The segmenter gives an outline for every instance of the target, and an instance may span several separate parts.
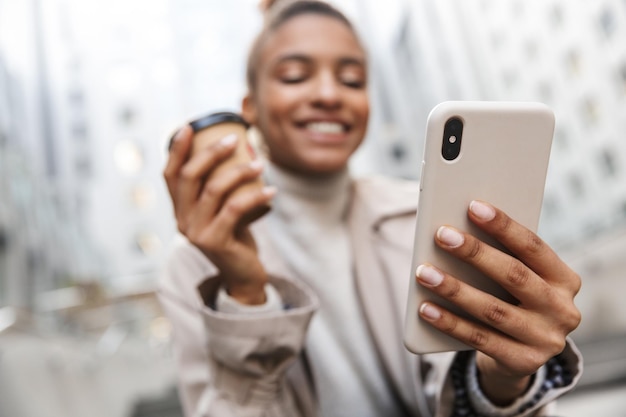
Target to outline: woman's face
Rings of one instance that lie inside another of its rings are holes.
[[[349,158],[363,140],[368,122],[369,104],[366,85],[367,79],[366,56],[354,34],[346,25],[334,18],[317,15],[301,15],[286,22],[267,38],[262,47],[257,65],[256,88],[244,101],[244,115],[250,122],[258,127],[263,135],[272,161],[283,168],[307,175],[323,175],[339,171],[346,167]]]

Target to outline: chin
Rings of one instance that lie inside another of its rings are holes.
[[[296,169],[304,173],[307,173],[313,175],[329,175],[340,172],[347,168],[348,164],[348,158],[321,158],[311,161],[307,161],[297,165]]]

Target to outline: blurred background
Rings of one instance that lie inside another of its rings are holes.
[[[170,344],[170,328],[153,294],[175,227],[162,176],[167,138],[180,123],[212,110],[236,110],[245,91],[244,68],[248,46],[262,23],[256,0],[0,0],[0,417],[77,416],[180,416]],[[558,116],[540,229],[540,234],[581,274],[584,286],[576,301],[583,314],[583,323],[573,336],[585,354],[586,370],[579,387],[562,400],[559,416],[626,416],[626,279],[626,50],[626,0],[339,0],[332,2],[353,19],[370,51],[373,112],[368,138],[353,163],[356,174],[376,173],[418,179],[426,117],[432,107],[443,100],[535,100],[549,104]]]

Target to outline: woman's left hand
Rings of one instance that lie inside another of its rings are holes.
[[[480,321],[480,324],[467,320],[431,303],[424,303],[420,308],[420,315],[438,329],[476,349],[481,388],[494,404],[505,405],[517,398],[527,389],[531,376],[551,358],[564,351],[567,335],[579,325],[582,316],[573,301],[581,286],[581,278],[563,262],[551,248],[534,233],[513,220],[500,210],[486,203],[474,201],[470,204],[469,217],[472,222],[499,241],[511,252],[512,256],[490,246],[471,235],[446,226],[439,228],[435,240],[441,248],[478,269],[498,283],[518,300],[519,304],[513,305],[481,291],[430,265],[419,269],[423,272],[417,277],[418,283],[453,303]]]

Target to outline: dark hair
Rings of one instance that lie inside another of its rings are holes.
[[[252,92],[256,86],[257,66],[262,48],[268,37],[284,24],[294,18],[303,15],[313,14],[332,18],[337,20],[346,25],[357,36],[353,26],[344,14],[329,4],[321,1],[309,0],[277,0],[269,3],[270,4],[265,11],[264,25],[261,31],[255,39],[249,53],[247,62],[246,79],[249,91]]]

